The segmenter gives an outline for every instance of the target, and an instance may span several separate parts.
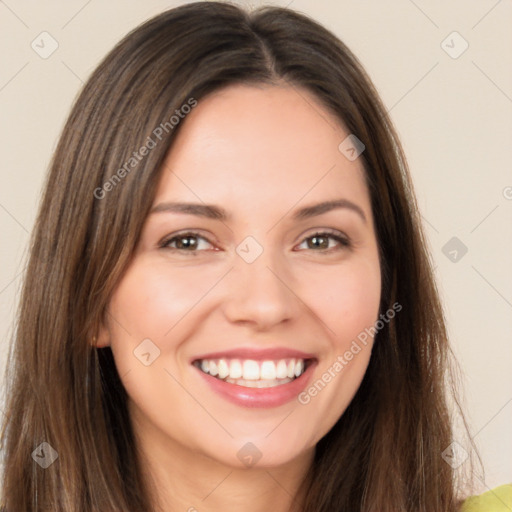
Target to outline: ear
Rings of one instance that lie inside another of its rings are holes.
[[[102,348],[110,346],[110,332],[103,319],[102,319],[96,335],[92,337],[91,343],[94,347],[98,348]]]

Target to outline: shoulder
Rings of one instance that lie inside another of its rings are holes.
[[[465,500],[459,512],[510,512],[512,509],[512,483],[503,485],[476,496],[472,496]]]

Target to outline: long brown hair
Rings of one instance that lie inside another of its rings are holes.
[[[457,399],[449,406],[454,391],[446,329],[404,154],[391,122],[367,74],[351,51],[329,31],[305,16],[284,8],[264,7],[249,13],[229,3],[199,2],[166,11],[128,34],[107,56],[88,80],[71,111],[53,158],[31,240],[30,253],[6,379],[7,405],[2,437],[4,456],[3,500],[8,512],[62,512],[153,511],[126,405],[127,396],[116,370],[110,348],[95,349],[90,341],[107,312],[109,298],[129,262],[154,196],[162,162],[183,122],[169,122],[174,112],[229,84],[286,84],[312,92],[367,147],[361,156],[366,172],[382,265],[382,313],[397,301],[404,309],[378,332],[367,372],[354,399],[329,433],[317,444],[314,461],[304,485],[308,485],[303,511],[445,512],[457,510],[457,474],[441,455],[452,441],[451,410],[459,410]],[[58,453],[58,462],[43,470],[30,455],[45,441]],[[131,160],[134,151],[149,143],[148,137],[156,144],[143,157]]]

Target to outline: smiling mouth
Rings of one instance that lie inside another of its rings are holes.
[[[248,388],[263,388],[276,387],[289,383],[298,378],[304,373],[313,361],[312,359],[289,358],[284,359],[259,361],[248,359],[234,359],[223,358],[219,359],[200,359],[193,362],[193,365],[197,367],[202,372],[225,382]]]

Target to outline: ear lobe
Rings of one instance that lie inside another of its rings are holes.
[[[102,348],[110,346],[110,335],[108,330],[105,326],[101,325],[98,331],[97,335],[93,336],[91,343],[94,347],[98,348]]]

